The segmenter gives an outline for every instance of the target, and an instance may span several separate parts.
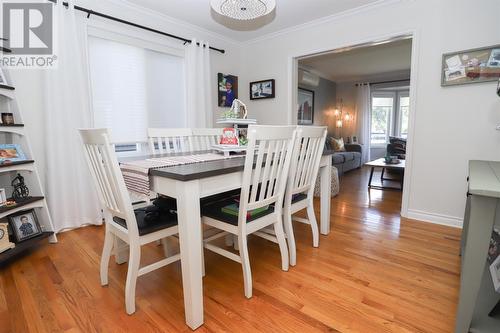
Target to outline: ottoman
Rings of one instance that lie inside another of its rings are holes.
[[[331,197],[335,197],[339,192],[340,190],[340,186],[338,174],[338,171],[336,167],[332,166],[331,169]],[[319,174],[315,185],[314,192],[314,196],[319,198],[320,194],[320,179]]]

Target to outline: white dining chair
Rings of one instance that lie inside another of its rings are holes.
[[[275,235],[268,235],[264,238],[279,244],[281,259],[282,270],[287,271],[289,266],[289,260],[282,220],[282,209],[285,190],[295,137],[295,126],[255,126],[251,125],[248,129],[248,147],[245,160],[241,191],[239,196],[230,198],[207,204],[202,209],[202,220],[204,224],[223,231],[204,240],[204,247],[209,250],[242,264],[244,281],[244,293],[247,298],[252,298],[252,280],[247,243],[247,236],[252,233],[257,234],[260,230],[269,226],[273,226]],[[237,235],[239,255],[211,243],[210,242],[228,234]],[[222,209],[227,209],[229,205],[236,206],[236,214],[227,214]]]
[[[191,146],[194,151],[201,151],[208,150],[212,149],[212,146],[220,143],[220,141],[222,134],[222,128],[192,128],[192,134],[190,138]]]
[[[296,247],[293,229],[292,220],[308,224],[311,226],[313,243],[313,247],[319,247],[319,234],[317,222],[314,211],[313,201],[314,195],[314,187],[318,173],[327,133],[327,127],[297,126],[297,132],[292,161],[289,172],[286,192],[285,196],[283,213],[285,232],[287,236],[287,242],[290,255],[290,265],[296,266]],[[292,216],[292,215],[306,208],[307,215],[307,219]]]
[[[148,128],[148,141],[151,154],[176,153],[193,151],[190,141],[190,137],[192,136],[192,130],[189,128]]]
[[[134,211],[118,162],[114,148],[109,139],[109,133],[107,129],[81,129],[79,131],[83,142],[86,158],[102,205],[112,218],[105,222],[105,237],[100,266],[100,279],[103,286],[108,284],[108,267],[115,236],[129,245],[129,252],[128,269],[125,288],[125,297],[126,311],[129,315],[135,312],[135,294],[137,278],[159,268],[180,260],[179,254],[168,257],[146,266],[140,268],[141,246],[159,240],[178,234],[177,217],[175,213],[163,213],[153,219],[150,213],[151,209],[143,208]]]

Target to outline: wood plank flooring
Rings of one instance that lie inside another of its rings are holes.
[[[206,251],[206,275],[204,285],[205,325],[196,332],[361,332],[366,333],[389,332],[452,332],[458,296],[459,280],[459,230],[399,218],[401,192],[372,190],[369,198],[367,188],[368,170],[362,169],[347,173],[341,181],[341,194],[332,200],[331,223],[332,231],[329,236],[321,236],[319,249],[312,248],[311,232],[306,225],[295,225],[298,250],[297,265],[288,272],[281,271],[278,246],[257,237],[250,237],[249,244],[254,286],[254,296],[250,301],[244,298],[241,265]],[[110,286],[100,287],[98,269],[103,236],[103,227],[88,227],[59,235],[59,244],[43,245],[28,255],[0,269],[0,332],[189,332],[184,319],[180,264],[176,263],[139,278],[137,290],[137,312],[129,317],[124,310],[124,288],[127,266],[110,263]],[[162,256],[161,247],[151,244],[142,251],[145,263]]]

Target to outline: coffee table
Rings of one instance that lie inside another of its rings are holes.
[[[369,178],[368,189],[388,189],[401,190],[402,192],[403,186],[404,175],[405,165],[405,160],[400,160],[400,163],[396,164],[390,164],[386,163],[384,157],[364,164],[371,167],[370,177]],[[400,187],[384,186],[383,183],[384,180],[391,180],[384,177],[384,173],[386,169],[389,170],[397,170],[402,172],[402,176],[400,182]],[[373,175],[375,168],[382,168],[382,172],[381,177],[382,186],[372,185],[372,181]]]

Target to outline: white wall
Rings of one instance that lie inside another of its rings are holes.
[[[250,81],[266,78],[275,78],[277,87],[275,100],[248,103],[250,114],[258,118],[261,123],[279,124],[288,119],[290,95],[288,85],[291,80],[289,59],[294,56],[361,43],[414,30],[417,53],[412,55],[419,69],[416,75],[416,115],[414,119],[413,156],[413,171],[406,181],[409,189],[408,216],[439,223],[459,225],[463,215],[466,187],[467,161],[471,159],[500,160],[500,133],[495,130],[495,125],[500,122],[500,99],[494,94],[496,83],[488,83],[442,88],[440,84],[441,57],[443,53],[496,44],[500,43],[500,35],[498,29],[498,14],[500,10],[500,0],[479,0],[474,2],[474,10],[470,6],[470,1],[460,0],[425,1],[401,0],[388,5],[375,8],[314,25],[247,44],[243,49],[244,71],[242,87]]]

